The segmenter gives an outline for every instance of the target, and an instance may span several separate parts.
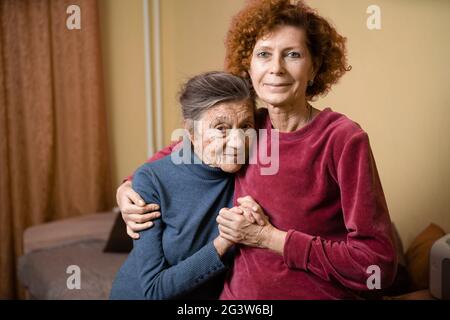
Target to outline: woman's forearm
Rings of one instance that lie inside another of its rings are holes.
[[[223,238],[219,235],[214,239],[213,244],[220,258],[221,257],[222,258],[225,254],[234,244],[230,241],[227,240]]]
[[[285,232],[274,227],[271,225],[267,225],[269,226],[264,227],[261,233],[262,239],[262,246],[281,255],[283,255],[284,246],[286,238],[287,232]]]

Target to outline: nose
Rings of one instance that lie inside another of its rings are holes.
[[[272,60],[271,58],[270,73],[272,74],[276,74],[276,75],[285,73],[284,72],[284,69],[283,60],[281,56],[282,55],[274,55]]]
[[[227,139],[226,149],[228,149],[228,153],[240,153],[245,146],[245,134],[241,131],[243,130],[235,129],[231,129],[229,133]]]

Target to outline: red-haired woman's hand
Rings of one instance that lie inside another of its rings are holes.
[[[220,236],[232,242],[259,248],[266,248],[267,241],[269,236],[269,231],[272,227],[269,222],[264,226],[259,225],[251,222],[240,213],[236,213],[236,208],[230,209],[222,208],[216,220],[218,225]]]
[[[286,236],[287,233],[274,227],[269,221],[262,208],[249,196],[238,199],[239,207],[235,207],[230,209],[224,208],[220,211],[216,220],[218,224],[220,236],[232,242],[253,247],[264,248],[274,251],[282,255]],[[258,215],[263,222],[263,225],[252,222],[247,219],[242,212],[251,211]]]
[[[251,222],[256,222],[258,225],[263,226],[267,224],[269,220],[268,218],[259,204],[250,196],[246,196],[244,197],[238,198],[237,201],[238,202],[240,206],[239,207],[243,212],[244,216],[249,217],[251,217]]]
[[[130,181],[126,181],[117,189],[116,198],[122,217],[127,226],[127,232],[130,237],[134,239],[139,239],[139,235],[137,232],[153,227],[153,220],[160,217],[159,205],[155,204],[146,204],[139,195],[132,188]]]

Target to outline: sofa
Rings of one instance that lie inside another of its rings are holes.
[[[25,288],[29,299],[44,299],[48,300],[61,299],[108,299],[114,277],[116,273],[127,257],[128,253],[103,252],[108,240],[115,221],[119,213],[116,208],[110,211],[98,213],[46,223],[28,228],[23,234],[23,243],[24,255],[19,258],[18,269],[18,276],[21,283]],[[80,288],[74,288],[66,284],[73,273],[69,266],[78,266],[80,273]]]
[[[126,235],[125,226],[122,220],[118,208],[109,211],[46,223],[28,228],[23,234],[24,255],[19,258],[18,271],[18,276],[21,283],[26,290],[28,299],[108,299],[113,280],[119,268],[125,260],[132,245],[131,239]],[[428,258],[430,249],[433,243],[446,233],[438,226],[430,223],[416,238],[405,252],[400,238],[394,225],[393,230],[398,254],[399,266],[396,280],[392,287],[378,292],[369,291],[362,294],[364,299],[411,300],[419,299],[424,300],[433,299],[428,289]],[[79,288],[73,288],[70,283],[73,270],[71,266],[79,267],[80,275]]]

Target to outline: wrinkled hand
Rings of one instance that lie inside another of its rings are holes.
[[[216,220],[219,225],[219,230],[220,236],[232,242],[254,247],[267,248],[267,245],[270,240],[271,233],[274,228],[270,223],[268,218],[261,207],[249,196],[237,199],[240,207],[234,207],[230,209],[224,208],[220,211]],[[262,220],[263,224],[257,224],[256,221],[252,222],[247,219],[250,215],[254,217],[256,215]]]
[[[247,197],[238,198],[237,201],[239,204],[239,206],[234,208],[233,212],[242,214],[248,221],[252,223],[256,223],[261,226],[264,226],[268,220],[268,219],[261,207],[249,196],[245,196]]]
[[[139,235],[137,232],[147,229],[153,226],[152,220],[160,217],[159,206],[156,204],[150,204],[146,205],[142,198],[131,188],[131,181],[127,181],[118,187],[116,195],[116,199],[122,215],[122,218],[125,222],[127,226],[127,234],[134,239],[139,239]]]

